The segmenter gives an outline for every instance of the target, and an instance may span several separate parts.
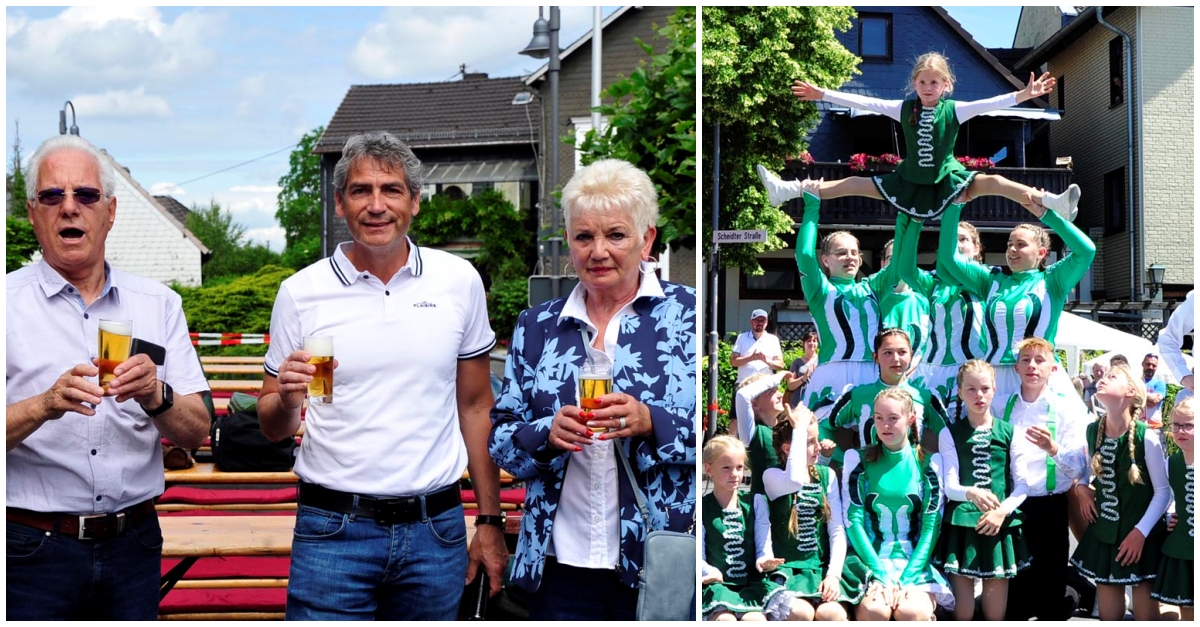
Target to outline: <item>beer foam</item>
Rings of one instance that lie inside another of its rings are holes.
[[[324,356],[333,357],[333,342],[331,336],[306,336],[304,339],[303,350],[315,356]]]
[[[99,323],[99,330],[115,335],[124,336],[132,336],[132,322],[107,320],[102,319]]]

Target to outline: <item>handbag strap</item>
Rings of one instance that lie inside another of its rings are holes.
[[[617,456],[620,460],[625,470],[635,497],[639,511],[648,530],[655,530],[651,522],[648,508],[644,495],[636,483],[631,466],[625,454],[620,442],[613,441],[613,445]],[[694,507],[692,524],[688,530],[688,534],[694,534],[696,519],[696,510]]]

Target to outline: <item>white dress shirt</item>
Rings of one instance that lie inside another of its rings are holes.
[[[1011,415],[1006,417],[1005,412],[1009,398],[995,398],[991,409],[996,420],[1008,420],[1015,428],[1010,453],[1017,489],[1023,484],[1028,497],[1046,496],[1050,493],[1047,489],[1047,460],[1051,456],[1026,438],[1026,431],[1033,426],[1047,427],[1050,406],[1053,402],[1056,425],[1053,440],[1060,446],[1057,455],[1053,456],[1056,471],[1054,494],[1064,493],[1072,487],[1074,480],[1082,478],[1088,465],[1086,437],[1088,418],[1085,412],[1078,411],[1078,404],[1058,395],[1046,386],[1033,402],[1025,402],[1017,391]]]

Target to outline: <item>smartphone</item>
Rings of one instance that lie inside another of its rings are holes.
[[[165,366],[165,348],[161,346],[143,339],[133,338],[130,348],[130,357],[139,354],[146,354],[156,366]]]

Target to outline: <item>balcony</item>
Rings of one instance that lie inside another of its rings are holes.
[[[895,223],[896,211],[884,202],[863,197],[844,197],[823,202],[820,219],[823,224],[890,225]],[[1030,220],[1030,214],[1018,204],[998,196],[985,196],[969,203],[964,209],[962,219],[978,226],[1011,227]],[[1063,168],[1012,168],[998,167],[986,171],[1029,186],[1059,193],[1073,182],[1073,171]],[[828,181],[855,176],[869,176],[890,172],[892,168],[887,166],[861,172],[852,171],[846,163],[819,162],[806,166],[798,162],[790,162],[780,176],[785,179],[822,178]],[[782,208],[797,222],[801,220],[803,210],[802,200],[796,198]]]

